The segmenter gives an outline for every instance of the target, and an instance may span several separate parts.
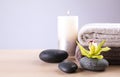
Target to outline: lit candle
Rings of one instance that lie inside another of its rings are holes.
[[[67,14],[68,12],[68,16],[58,16],[58,35],[59,45],[59,49],[64,50],[66,50],[68,52],[69,56],[74,56],[76,47],[76,42],[75,41],[77,40],[78,26],[78,16],[70,16],[69,13],[70,13],[68,10]]]

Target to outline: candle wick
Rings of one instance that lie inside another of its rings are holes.
[[[68,9],[67,13],[68,17],[70,15],[70,11]]]

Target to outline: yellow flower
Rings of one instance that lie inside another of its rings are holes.
[[[88,58],[92,58],[103,59],[103,55],[99,55],[102,53],[100,52],[105,52],[111,50],[109,49],[111,48],[107,47],[102,48],[102,47],[106,41],[104,39],[102,42],[97,45],[98,44],[92,41],[89,43],[89,51],[85,49],[85,48],[78,43],[78,41],[76,41],[77,44],[80,50],[82,55],[88,57]]]

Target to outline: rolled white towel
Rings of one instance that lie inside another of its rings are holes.
[[[106,39],[106,43],[104,44],[105,46],[114,47],[120,47],[120,23],[91,23],[93,24],[88,24],[82,27],[79,32],[78,35],[78,41],[79,41],[81,45],[86,46],[88,46],[88,42],[92,40],[94,40],[98,43],[104,39],[105,41]]]

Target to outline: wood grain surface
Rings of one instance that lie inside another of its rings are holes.
[[[39,49],[35,50],[0,50],[0,77],[109,77],[107,76],[112,77],[120,77],[120,66],[110,66],[103,72],[95,72],[83,70],[78,69],[76,73],[72,73],[72,74],[65,73],[59,70],[58,67],[58,63],[52,63],[54,64],[48,63],[46,63],[40,60],[39,57],[39,53],[42,51]]]

